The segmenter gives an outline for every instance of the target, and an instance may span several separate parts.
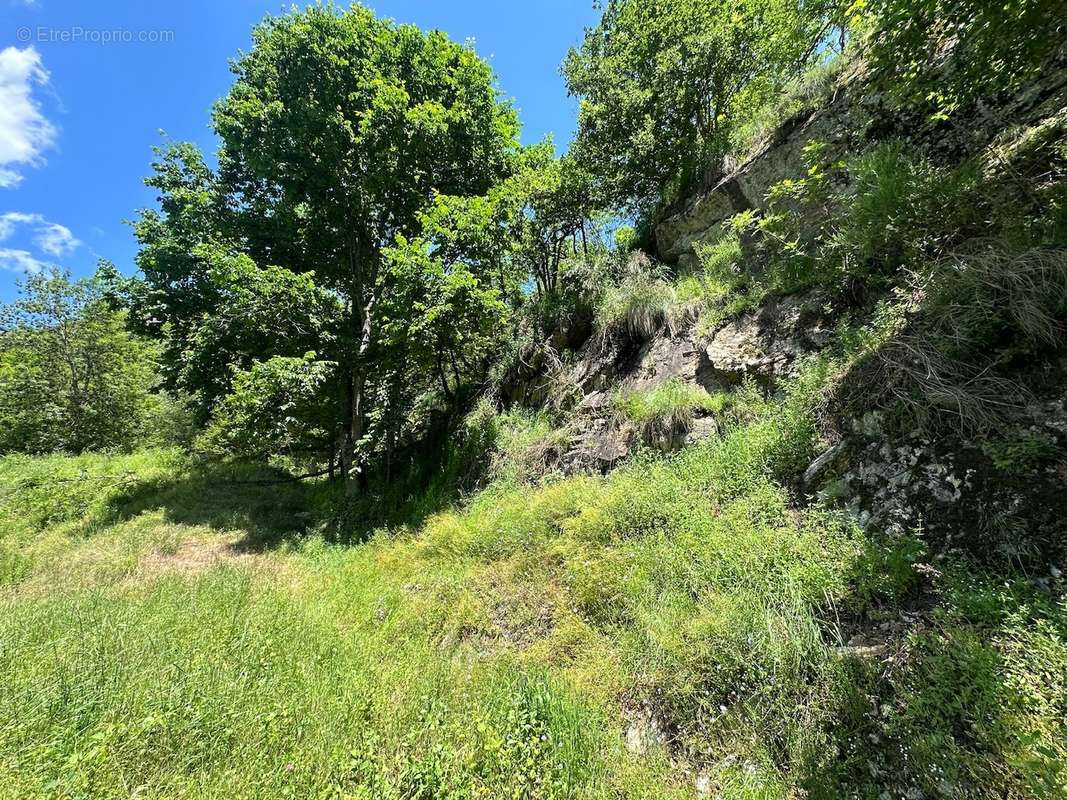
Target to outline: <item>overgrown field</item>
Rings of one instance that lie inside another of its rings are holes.
[[[873,540],[843,514],[815,505],[799,511],[778,476],[793,474],[811,450],[811,399],[824,377],[815,366],[784,401],[770,404],[742,391],[723,436],[670,457],[640,459],[608,477],[552,478],[527,486],[503,476],[466,502],[409,527],[379,530],[363,542],[341,542],[328,484],[283,482],[268,468],[204,466],[175,451],[147,451],[128,456],[6,457],[0,464],[3,512],[0,665],[0,796],[11,797],[661,798],[666,797],[877,797],[885,790],[933,796],[1059,797],[1067,788],[1067,611],[1015,579],[984,575],[974,567],[929,565],[917,540]],[[890,630],[874,653],[843,645],[857,631]]]

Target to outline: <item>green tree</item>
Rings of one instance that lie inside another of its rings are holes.
[[[869,38],[871,60],[885,85],[899,98],[929,103],[939,117],[943,118],[985,96],[1016,89],[1036,75],[1054,49],[1062,43],[1067,27],[1067,3],[1062,0],[868,0],[861,5],[873,26]]]
[[[253,48],[233,64],[237,82],[215,108],[214,122],[222,141],[219,179],[253,256],[260,263],[277,263],[296,273],[314,270],[318,284],[340,298],[345,321],[336,333],[341,415],[341,456],[345,475],[355,481],[362,472],[357,453],[366,429],[369,378],[374,374],[381,337],[376,310],[393,283],[385,277],[383,251],[401,235],[412,239],[420,233],[420,214],[436,195],[481,196],[510,169],[517,132],[516,114],[498,95],[491,70],[470,47],[453,43],[443,34],[379,19],[358,4],[345,12],[323,5],[266,20],[255,29]]]
[[[456,251],[443,253],[421,238],[409,243],[401,237],[396,247],[387,250],[388,280],[396,287],[388,295],[388,303],[382,307],[382,320],[396,357],[410,361],[419,366],[423,374],[435,376],[443,395],[451,402],[454,392],[464,385],[466,376],[484,374],[502,329],[506,326],[508,310],[497,289],[475,277],[480,265],[476,262],[465,262],[456,257]]]
[[[107,298],[105,281],[100,277],[72,281],[69,275],[58,271],[27,276],[16,301],[0,308],[0,451],[46,452],[57,450],[76,452],[93,449],[134,447],[146,434],[150,413],[158,401],[152,392],[157,380],[155,366],[156,349],[150,342],[127,331],[124,310],[116,310]]]
[[[540,293],[545,296],[557,295],[559,287],[560,267],[569,254],[577,254],[580,245],[584,254],[588,250],[587,221],[593,212],[594,200],[591,176],[573,156],[553,157],[551,142],[526,150],[523,168],[510,181],[521,213],[516,215],[515,236],[519,246],[518,255],[527,274],[532,276]]]
[[[587,31],[582,45],[569,53],[562,68],[571,94],[580,99],[579,130],[574,153],[598,178],[606,201],[638,214],[649,214],[666,194],[676,193],[722,155],[731,125],[815,59],[839,17],[840,2],[828,0],[607,0],[600,24]]]

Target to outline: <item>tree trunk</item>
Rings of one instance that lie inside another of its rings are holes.
[[[378,297],[373,288],[366,299],[363,293],[368,286],[373,286],[378,254],[351,238],[348,245],[352,284],[350,295],[352,331],[358,345],[342,378],[344,387],[342,401],[342,439],[341,456],[346,495],[354,496],[367,489],[368,481],[366,465],[361,463],[357,449],[365,431],[365,393],[367,374],[367,356],[371,345],[373,330],[373,311]]]
[[[352,478],[358,466],[356,462],[356,441],[352,425],[355,406],[353,374],[349,371],[342,378],[342,395],[341,399],[342,423],[340,427],[338,447],[341,474],[345,483],[346,494],[352,494]]]
[[[367,487],[367,481],[366,464],[360,463],[356,449],[364,434],[365,422],[365,412],[364,407],[366,375],[362,362],[353,370],[353,402],[351,412],[350,429],[353,457],[352,469],[346,473],[346,494],[350,496],[361,494]]]

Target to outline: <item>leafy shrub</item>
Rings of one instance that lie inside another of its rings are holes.
[[[259,458],[274,454],[287,454],[305,452],[318,446],[329,451],[331,436],[327,414],[320,405],[321,390],[332,373],[333,364],[318,360],[313,352],[299,358],[276,357],[257,363],[234,378],[232,392],[222,399],[200,441],[200,446],[211,452]]]
[[[741,160],[751,157],[760,146],[765,145],[784,122],[824,107],[833,96],[843,75],[852,62],[846,53],[826,58],[812,65],[802,74],[794,78],[776,95],[749,115],[731,134],[731,147]]]
[[[997,440],[991,440],[984,443],[984,450],[990,457],[995,467],[1008,473],[1024,474],[1030,471],[1055,452],[1057,443],[1055,437],[1048,433],[1039,431],[1026,430],[1014,432],[1016,434]]]
[[[149,417],[157,401],[153,394],[158,378],[156,370],[157,349],[149,342],[126,331],[126,313],[113,310],[99,278],[72,280],[69,274],[55,272],[28,275],[18,300],[0,308],[0,451],[41,453],[59,450],[71,452],[107,449],[131,449],[144,442]]]
[[[754,212],[748,211],[734,216],[724,225],[724,229],[717,240],[696,245],[699,268],[682,276],[675,291],[680,302],[699,302],[700,330],[702,334],[713,332],[725,321],[760,305],[769,287],[753,272],[751,254],[745,252],[742,242],[742,238],[751,238],[757,224]]]
[[[1012,90],[1034,77],[1063,36],[1065,15],[1063,0],[893,0],[874,0],[866,5],[874,26],[869,38],[870,57],[883,82],[899,99],[929,106],[935,118],[947,118],[960,109],[973,105],[981,97]]]

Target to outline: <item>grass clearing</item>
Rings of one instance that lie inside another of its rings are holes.
[[[418,528],[384,530],[354,547],[330,544],[325,485],[233,483],[266,473],[236,466],[208,469],[162,451],[75,463],[1,464],[8,474],[110,476],[137,462],[151,480],[86,505],[77,482],[50,484],[55,509],[85,508],[85,517],[46,513],[51,504],[39,493],[26,521],[5,527],[5,552],[29,554],[0,593],[0,761],[3,797],[691,798],[699,781],[727,797],[874,796],[884,787],[917,787],[937,797],[938,769],[951,760],[953,788],[988,779],[1009,797],[1062,784],[1063,684],[1065,611],[1022,590],[1009,598],[972,573],[944,576],[939,624],[897,644],[892,669],[840,654],[842,622],[884,613],[919,589],[914,542],[876,543],[841,512],[817,506],[801,508],[777,480],[811,455],[813,431],[806,411],[831,365],[810,368],[784,403],[752,397],[732,411],[724,435],[666,458],[643,457],[605,477],[546,477],[533,486],[505,474],[463,505],[431,516]],[[510,438],[518,453],[551,429],[528,419]],[[212,554],[184,569],[183,553]],[[7,503],[5,520],[19,520],[21,506]],[[45,485],[35,478],[18,491],[40,493]],[[962,587],[979,580],[987,596]],[[950,686],[962,700],[944,701]]]

